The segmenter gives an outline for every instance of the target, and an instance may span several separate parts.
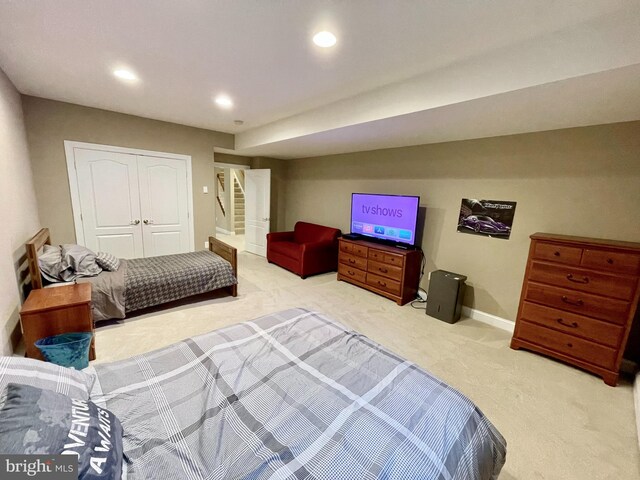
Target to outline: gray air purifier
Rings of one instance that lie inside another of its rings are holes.
[[[442,270],[431,271],[427,299],[426,314],[433,317],[449,323],[455,323],[461,316],[462,303],[464,295],[466,276]]]

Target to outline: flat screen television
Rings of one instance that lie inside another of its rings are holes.
[[[351,207],[351,236],[364,236],[387,243],[408,247],[416,245],[416,231],[420,200],[420,196],[389,195],[379,194],[353,193]]]

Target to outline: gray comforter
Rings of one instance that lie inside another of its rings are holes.
[[[115,272],[102,272],[98,276],[78,279],[78,282],[92,282],[92,297],[94,320],[98,321],[108,319],[123,319],[127,313],[233,285],[237,283],[230,263],[214,253],[205,250],[195,252],[127,260],[121,260],[119,269]]]
[[[97,378],[91,398],[117,414],[124,428],[124,449],[129,479],[321,479],[342,480],[384,478],[421,479],[496,479],[505,461],[506,441],[472,401],[417,366],[401,358],[371,340],[316,313],[295,308],[192,338],[157,351],[94,368]]]

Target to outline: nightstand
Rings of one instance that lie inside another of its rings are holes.
[[[91,284],[87,283],[78,284],[32,290],[24,304],[20,312],[22,330],[25,344],[27,357],[44,360],[39,350],[33,343],[39,339],[57,334],[76,332],[89,332],[94,333],[91,343],[89,355],[90,360],[95,360],[95,334],[91,308]]]

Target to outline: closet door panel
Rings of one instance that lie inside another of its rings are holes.
[[[120,258],[132,258],[144,256],[143,247],[138,184],[137,160],[135,155],[87,149],[75,149],[74,155],[81,210],[83,231],[85,238],[85,245],[92,250],[108,252]]]
[[[186,162],[176,159],[142,156],[137,156],[144,249],[145,257],[190,252],[189,231],[189,213]]]

